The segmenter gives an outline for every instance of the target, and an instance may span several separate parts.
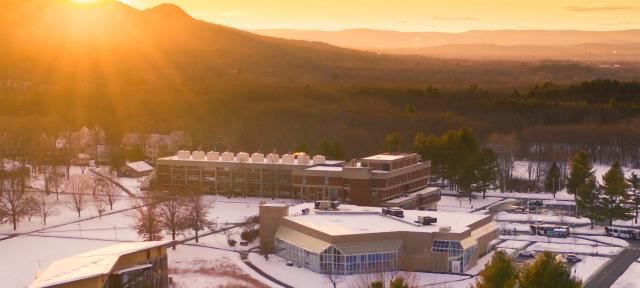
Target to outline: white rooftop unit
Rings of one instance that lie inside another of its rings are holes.
[[[225,161],[234,161],[234,153],[230,152],[223,152],[222,155],[222,159],[220,160]]]
[[[295,155],[285,154],[283,155],[282,156],[282,163],[285,164],[293,164],[295,159]]]
[[[188,151],[183,150],[179,151],[178,150],[177,158],[180,159],[187,160],[185,159],[190,159],[191,155],[192,154]]]
[[[244,152],[240,152],[236,154],[236,158],[238,162],[248,162],[250,157],[248,153]]]
[[[264,161],[264,154],[260,153],[253,153],[251,156],[251,162],[263,163]]]
[[[326,158],[325,156],[321,155],[316,155],[312,157],[313,163],[314,164],[325,164]]]
[[[310,159],[309,155],[303,154],[305,155],[300,155],[297,157],[298,163],[299,164],[309,164],[310,160]]]
[[[216,161],[220,160],[220,156],[219,152],[211,151],[209,151],[206,156],[207,160],[212,161]]]
[[[278,163],[280,158],[279,154],[269,153],[267,156],[267,162],[270,163]]]
[[[205,158],[205,153],[202,151],[194,151],[192,154],[192,160],[204,160]]]

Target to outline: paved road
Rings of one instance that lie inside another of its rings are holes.
[[[596,288],[609,287],[625,272],[628,267],[640,257],[640,241],[629,240],[630,245],[603,267],[583,288]]]

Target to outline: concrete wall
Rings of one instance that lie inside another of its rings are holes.
[[[261,205],[259,209],[259,215],[260,229],[259,233],[260,241],[260,248],[263,253],[274,253],[275,251],[274,238],[278,228],[280,225],[283,218],[284,217],[289,215],[289,209],[288,205],[278,205],[269,204],[265,205]]]

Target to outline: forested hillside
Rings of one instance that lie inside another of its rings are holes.
[[[114,2],[80,6],[58,1],[31,0],[22,1],[10,0],[0,14],[0,37],[9,40],[0,42],[0,130],[25,140],[43,132],[53,136],[62,131],[97,125],[106,129],[109,140],[115,143],[125,131],[154,132],[185,130],[193,135],[194,148],[210,149],[223,143],[235,150],[293,151],[300,147],[315,150],[322,139],[338,140],[349,158],[382,151],[384,135],[397,130],[402,137],[402,148],[410,151],[415,133],[441,133],[446,130],[469,126],[485,141],[500,139],[516,139],[518,152],[523,156],[560,157],[547,155],[550,150],[572,150],[587,145],[589,149],[604,149],[611,152],[602,157],[623,158],[637,166],[640,93],[639,84],[640,68],[630,64],[614,69],[605,69],[575,62],[460,61],[408,56],[390,56],[339,48],[325,44],[271,38],[192,19],[176,6],[165,5],[142,11]]]

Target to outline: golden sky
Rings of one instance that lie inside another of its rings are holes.
[[[172,3],[176,4],[198,19],[244,29],[281,28],[334,30],[353,28],[365,28],[410,31],[431,31],[458,32],[477,29],[489,30],[504,29],[553,29],[608,30],[633,29],[640,28],[640,0],[619,0],[615,1],[597,0],[424,0],[394,0],[390,1],[372,0],[120,0],[138,8],[146,8],[163,3]]]

